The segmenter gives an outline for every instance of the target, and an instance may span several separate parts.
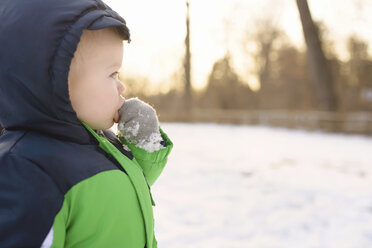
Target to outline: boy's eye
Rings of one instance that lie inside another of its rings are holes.
[[[117,72],[115,72],[111,74],[110,77],[116,79],[118,79],[119,73]]]

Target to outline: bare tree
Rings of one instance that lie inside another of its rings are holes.
[[[192,105],[191,84],[191,61],[190,40],[190,27],[189,6],[189,1],[186,1],[187,12],[186,21],[186,27],[187,31],[185,40],[185,44],[186,52],[184,61],[185,77],[185,89],[184,93],[185,107],[188,109],[190,109]]]
[[[301,19],[305,41],[307,46],[307,53],[311,78],[315,87],[315,94],[318,100],[318,108],[325,110],[333,111],[337,110],[337,100],[334,92],[333,85],[333,81],[332,74],[321,46],[317,28],[312,19],[310,11],[308,5],[307,0],[296,0]]]
[[[259,81],[260,85],[260,89],[258,92],[258,104],[260,108],[270,108],[272,101],[272,94],[277,95],[273,87],[273,70],[272,66],[275,48],[282,37],[284,33],[277,26],[271,18],[266,18],[264,19],[257,20],[253,23],[255,24],[253,29],[247,29],[246,38],[243,46],[245,51],[247,55],[251,57],[254,63],[254,67],[253,72],[257,77]],[[249,50],[250,45],[252,45],[253,50]]]
[[[259,27],[254,35],[254,38],[256,42],[258,50],[254,57],[256,64],[259,76],[261,87],[263,89],[268,86],[270,82],[272,69],[271,68],[272,59],[271,59],[274,48],[274,44],[282,35],[282,31],[269,19],[257,23],[258,28]]]
[[[207,86],[200,98],[199,102],[202,107],[210,108],[233,109],[253,109],[257,106],[255,94],[246,83],[242,81],[236,72],[232,62],[232,58],[229,52],[227,52],[224,57],[216,61],[208,78]]]

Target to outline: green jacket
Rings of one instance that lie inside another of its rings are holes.
[[[164,132],[160,129],[162,135],[166,142],[166,148],[150,153],[127,142],[124,138],[120,138],[121,142],[129,147],[134,157],[133,161],[124,155],[104,137],[99,135],[88,126],[82,123],[99,142],[99,146],[107,153],[111,155],[117,160],[127,173],[126,174],[119,170],[110,170],[99,173],[75,185],[65,194],[63,206],[54,219],[53,228],[53,242],[51,247],[57,248],[62,247],[77,248],[92,247],[157,248],[157,243],[154,233],[154,220],[152,207],[155,203],[151,194],[150,187],[158,177],[166,164],[168,155],[173,147],[172,142]],[[47,244],[47,237],[44,243]]]

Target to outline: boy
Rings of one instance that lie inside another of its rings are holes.
[[[4,127],[3,133],[0,137],[0,247],[101,247],[156,248],[157,244],[154,234],[154,224],[152,208],[155,204],[151,196],[150,187],[164,168],[172,143],[163,131],[158,128],[162,138],[162,148],[149,152],[141,148],[121,136],[120,140],[111,132],[106,130],[134,109],[151,113],[151,118],[132,116],[141,125],[153,124],[158,125],[155,112],[147,104],[128,104],[132,110],[121,111],[126,104],[121,95],[125,88],[117,78],[123,54],[122,40],[130,40],[130,35],[124,19],[99,0],[1,0],[0,8],[0,125]]]

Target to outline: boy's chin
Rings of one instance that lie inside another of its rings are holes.
[[[101,128],[103,130],[110,129],[114,124],[115,123],[113,119],[111,122],[103,126],[105,127]]]
[[[112,121],[107,121],[103,123],[104,122],[100,123],[94,123],[84,122],[90,127],[94,130],[103,130],[110,129],[114,124],[114,120],[110,120]]]

